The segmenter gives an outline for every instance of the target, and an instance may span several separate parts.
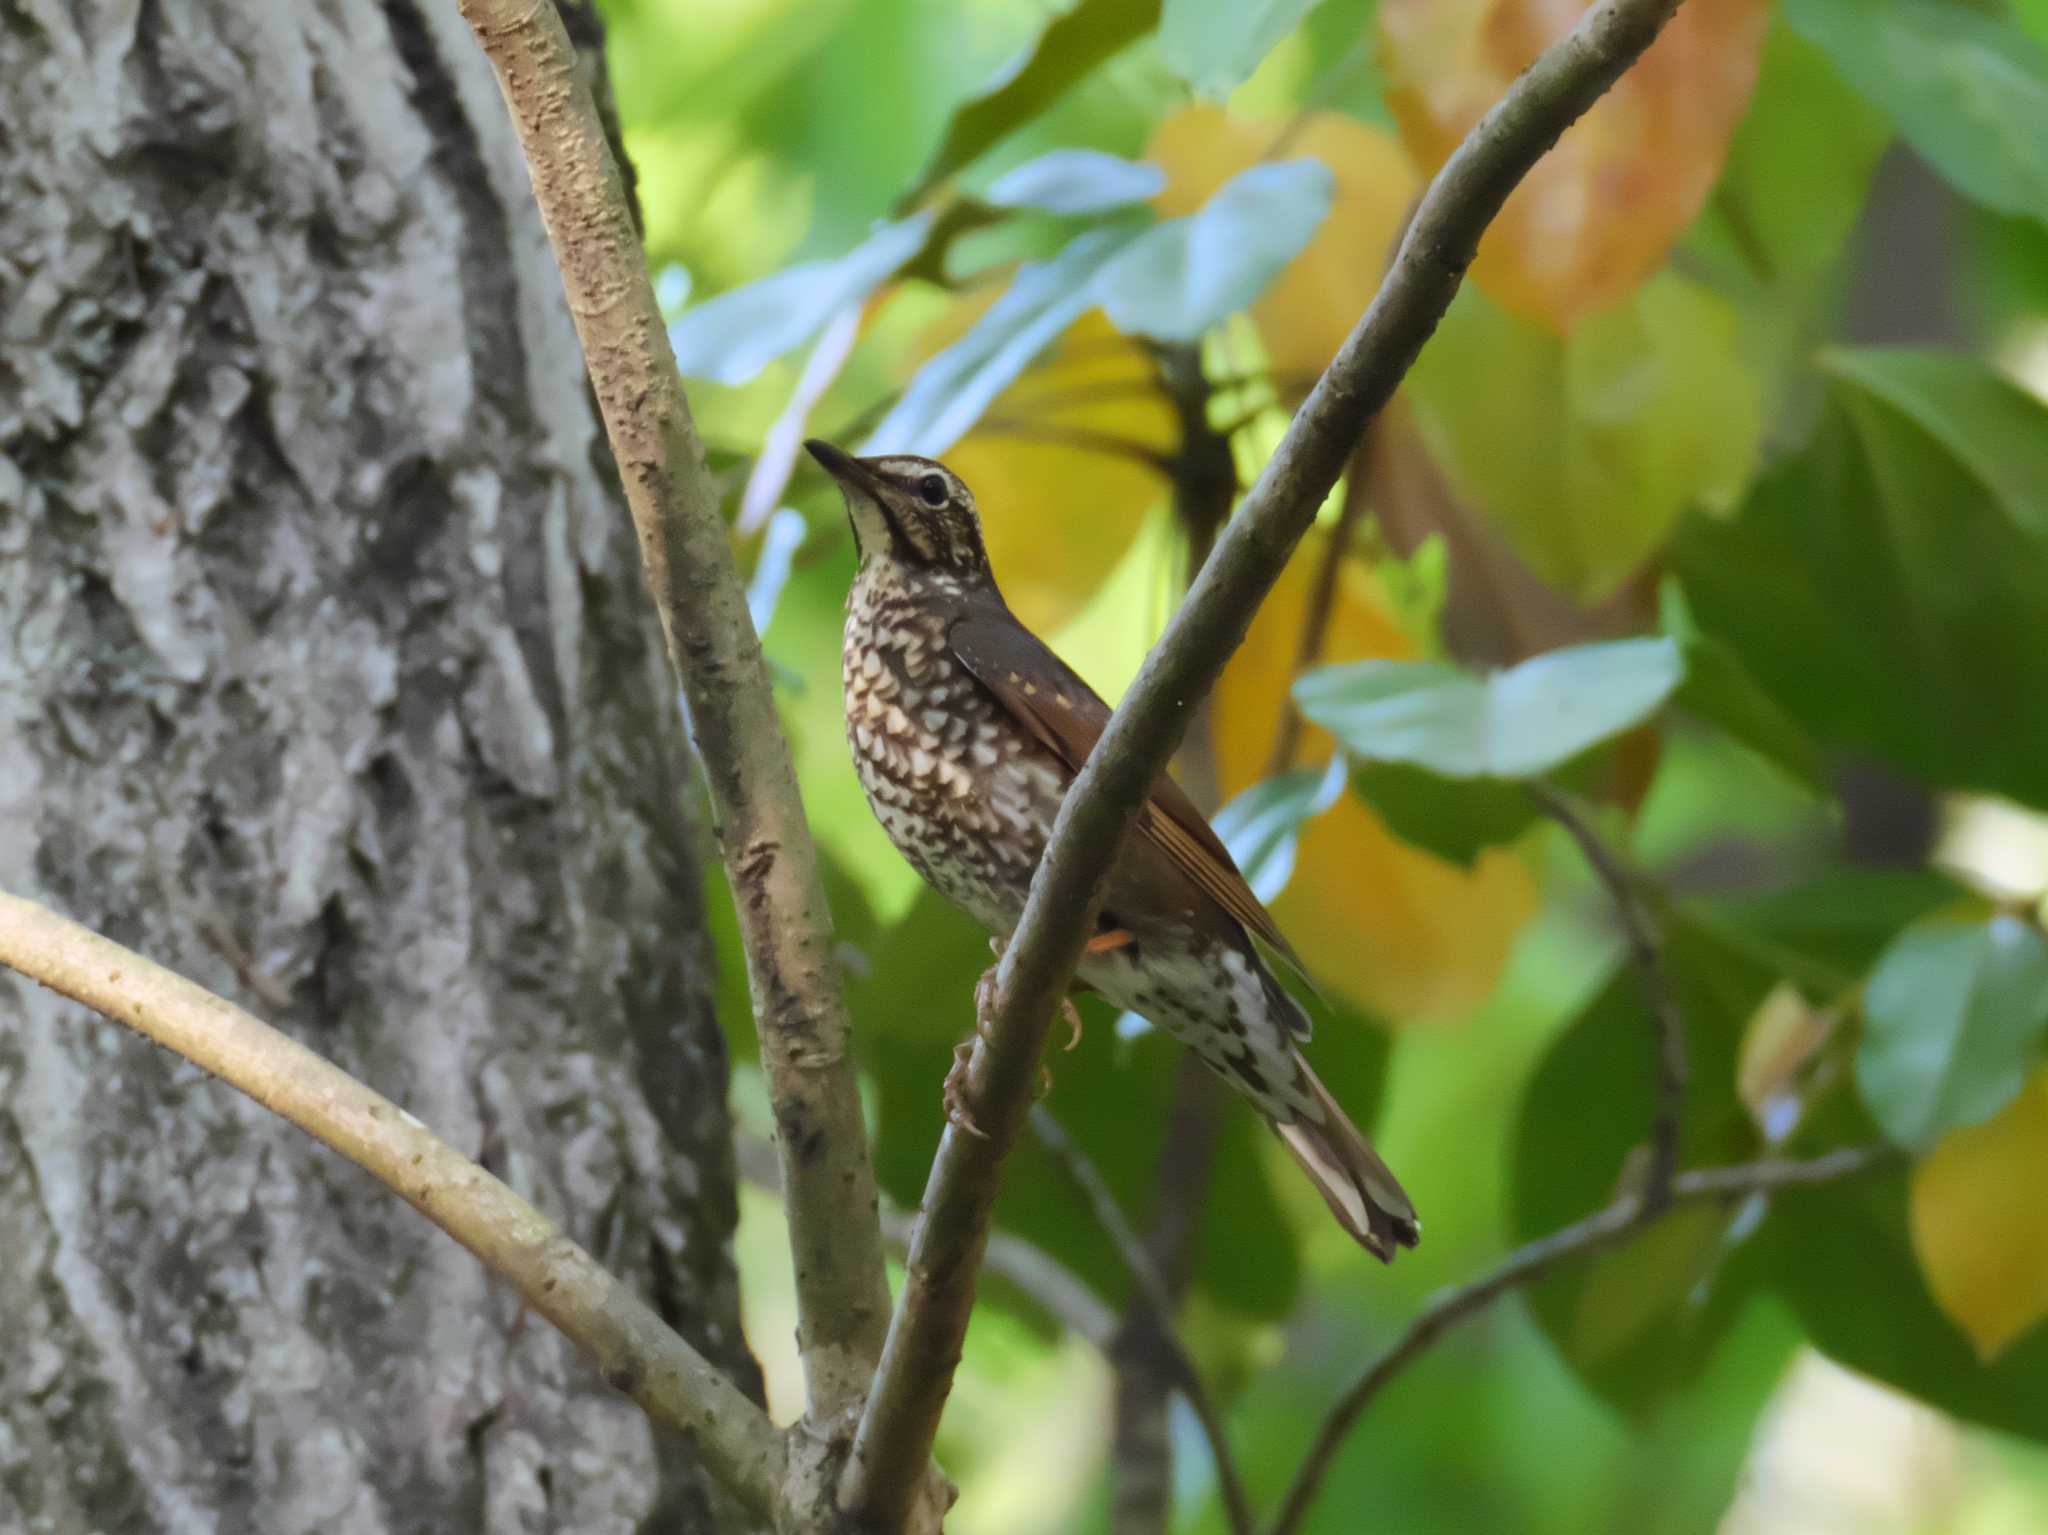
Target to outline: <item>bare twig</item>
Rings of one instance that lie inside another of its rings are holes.
[[[608,1383],[632,1396],[652,1418],[692,1433],[706,1468],[758,1514],[772,1511],[782,1476],[784,1447],[766,1415],[632,1292],[518,1194],[425,1128],[414,1116],[287,1036],[187,979],[32,902],[0,893],[0,963],[154,1040],[202,1067],[360,1166],[463,1245],[597,1363]]]
[[[1347,467],[1345,484],[1337,519],[1316,570],[1293,669],[1297,676],[1319,662],[1334,612],[1344,563],[1370,500],[1369,475],[1372,442],[1377,430],[1376,421],[1360,440]],[[1282,696],[1278,728],[1264,777],[1275,777],[1292,767],[1305,722],[1290,690]]]
[[[1679,1173],[1670,1186],[1668,1202],[1657,1208],[1633,1190],[1593,1214],[1516,1249],[1493,1270],[1430,1300],[1395,1342],[1372,1361],[1330,1411],[1294,1479],[1267,1535],[1294,1535],[1313,1501],[1338,1447],[1379,1392],[1450,1329],[1478,1314],[1499,1296],[1527,1286],[1565,1262],[1609,1248],[1650,1225],[1677,1206],[1743,1199],[1790,1187],[1823,1184],[1873,1168],[1897,1154],[1889,1146],[1839,1150],[1807,1160],[1773,1160]]]
[[[1613,903],[1634,966],[1638,972],[1654,1034],[1657,1058],[1657,1105],[1651,1128],[1649,1163],[1643,1179],[1643,1200],[1654,1209],[1668,1199],[1680,1158],[1684,1100],[1689,1072],[1683,1014],[1665,959],[1661,925],[1639,881],[1568,798],[1545,785],[1529,784],[1528,793],[1539,808],[1572,836]]]
[[[460,0],[460,9],[492,61],[520,137],[639,537],[646,575],[685,694],[718,821],[721,850],[744,941],[762,1059],[778,1127],[795,1270],[800,1345],[812,1412],[833,1416],[862,1401],[886,1328],[888,1301],[877,1202],[827,909],[789,755],[724,524],[612,158],[553,5],[523,0]]]
[[[1598,0],[1569,35],[1541,55],[1460,145],[1427,189],[1381,289],[1305,402],[1126,696],[1063,805],[1018,927],[999,964],[991,1029],[969,1058],[964,1098],[984,1136],[946,1131],[929,1178],[907,1280],[841,1486],[842,1503],[861,1521],[884,1530],[899,1526],[926,1464],[972,1303],[973,1284],[1003,1163],[1021,1127],[1051,1017],[1068,984],[1132,818],[1185,729],[1189,713],[1210,689],[1373,416],[1386,404],[1455,295],[1482,233],[1531,166],[1653,41],[1680,0]]]
[[[1177,1308],[1176,1287],[1130,1220],[1097,1165],[1042,1105],[1033,1108],[1030,1121],[1033,1132],[1080,1191],[1142,1294],[1148,1340],[1168,1365],[1171,1384],[1189,1404],[1210,1447],[1227,1523],[1235,1535],[1250,1535],[1255,1526],[1243,1480],[1231,1452],[1222,1414],[1174,1329],[1173,1318]]]

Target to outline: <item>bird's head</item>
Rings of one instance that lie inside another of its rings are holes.
[[[990,570],[973,495],[957,475],[932,459],[908,454],[857,458],[822,440],[810,439],[804,446],[841,489],[863,561],[884,559],[912,570],[942,574],[970,582],[990,579]]]

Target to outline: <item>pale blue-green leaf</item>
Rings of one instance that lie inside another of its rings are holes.
[[[1250,786],[1218,811],[1211,823],[1260,901],[1270,903],[1283,891],[1293,870],[1301,825],[1330,807],[1345,784],[1345,769],[1341,758],[1334,758],[1326,769],[1291,771]]]
[[[1825,50],[1854,88],[1888,115],[1919,154],[1965,196],[1998,210],[2048,220],[2048,50],[2012,22],[1962,5],[1921,0],[1786,0],[1784,16],[1793,28]]]
[[[1165,0],[1160,27],[1160,48],[1168,66],[1200,94],[1221,99],[1250,77],[1266,54],[1319,2],[1315,0]]]
[[[1195,214],[1158,225],[1139,238],[1099,275],[1094,292],[1110,319],[1120,330],[1170,341],[1193,341],[1231,314],[1249,305],[1306,245],[1329,211],[1335,181],[1329,168],[1317,159],[1254,166],[1227,181]]]
[[[1095,228],[1079,236],[1048,261],[1021,266],[1008,289],[962,338],[926,363],[864,445],[863,454],[908,452],[934,456],[944,452],[973,426],[994,399],[1079,316],[1093,306],[1092,283],[1105,265],[1132,242],[1137,226]]]
[[[862,301],[923,247],[933,217],[927,212],[880,228],[857,248],[839,258],[801,263],[687,309],[668,328],[680,372],[732,386],[753,379],[771,361],[810,340],[838,311]]]
[[[1147,201],[1163,189],[1166,179],[1162,168],[1149,162],[1136,162],[1103,152],[1079,147],[1049,151],[1005,173],[989,189],[982,200],[996,207],[1028,209],[1065,216],[1102,212]]]
[[[1863,992],[1864,1031],[1855,1066],[1863,1099],[1889,1137],[1905,1146],[1925,1145],[1945,1132],[1983,1122],[2012,1101],[2048,1044],[2048,940],[2020,919],[2002,913],[1976,923],[1930,923],[1906,930],[1882,954]]]
[[[1412,763],[1448,777],[1525,779],[1551,772],[1581,752],[1640,723],[1664,704],[1685,674],[1679,644],[1667,638],[1616,641],[1559,649],[1483,678],[1445,663],[1368,661],[1323,668],[1298,679],[1293,692],[1306,717],[1332,732],[1353,755],[1369,760]]]

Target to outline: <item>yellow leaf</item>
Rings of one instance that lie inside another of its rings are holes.
[[[1364,803],[1349,794],[1305,827],[1292,879],[1272,910],[1320,984],[1397,1023],[1460,1017],[1491,992],[1515,938],[1534,909],[1534,886],[1526,868],[1511,852],[1491,851],[1468,870],[1397,840]],[[1219,682],[1211,714],[1218,779],[1226,799],[1266,774],[1297,662],[1307,607],[1330,537],[1319,530],[1305,539]],[[1363,561],[1349,557],[1340,569],[1337,593],[1321,652],[1323,662],[1412,655],[1413,648]],[[1311,764],[1327,761],[1334,743],[1314,727],[1303,730],[1294,761]]]
[[[1391,137],[1345,114],[1318,111],[1297,122],[1236,119],[1218,107],[1196,106],[1169,117],[1155,133],[1145,154],[1164,168],[1169,182],[1154,204],[1163,217],[1192,213],[1222,182],[1265,157],[1279,144],[1276,159],[1312,157],[1322,160],[1336,177],[1332,210],[1309,244],[1250,310],[1277,376],[1307,382],[1322,370],[1374,294],[1418,183],[1401,148]]]
[[[1163,475],[1131,450],[1171,453],[1179,430],[1171,407],[1157,387],[1151,361],[1137,345],[1115,332],[1101,312],[1093,310],[1069,329],[1058,345],[995,400],[978,427],[943,456],[975,493],[994,573],[1013,611],[1033,631],[1044,635],[1075,616],[1127,550],[1145,517],[1167,490]],[[961,334],[974,316],[973,306],[961,306],[944,330],[927,341],[927,357]]]
[[[1672,243],[1700,210],[1715,182],[1754,88],[1768,13],[1767,0],[1694,0],[1681,9],[1655,44],[1536,165],[1483,237],[1472,275],[1502,305],[1561,331],[1628,293],[1662,263]],[[1383,0],[1378,13],[1388,103],[1417,166],[1433,174],[1528,63],[1578,22],[1586,0]]]
[[[2012,1342],[2048,1316],[2048,1201],[2038,1196],[2039,1173],[2048,1165],[2048,1067],[2038,1068],[2018,1097],[1989,1121],[1947,1134],[1916,1169],[1911,1186],[1911,1226],[1914,1249],[1937,1304],[1962,1328],[1986,1363],[1994,1361]]]

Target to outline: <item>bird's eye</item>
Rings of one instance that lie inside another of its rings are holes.
[[[918,491],[921,498],[928,506],[935,508],[943,507],[949,499],[949,495],[946,483],[942,477],[936,474],[931,474],[924,477],[918,484]]]

